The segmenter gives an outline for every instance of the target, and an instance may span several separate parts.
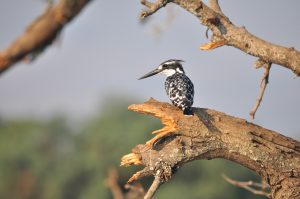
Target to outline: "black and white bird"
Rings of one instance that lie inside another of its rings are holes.
[[[165,83],[165,90],[171,101],[175,106],[180,108],[183,111],[184,115],[193,115],[193,113],[191,107],[193,105],[194,91],[194,87],[192,81],[186,76],[183,68],[181,62],[182,64],[183,60],[170,59],[160,64],[157,68],[138,79],[142,79],[158,74],[163,74],[167,76]]]

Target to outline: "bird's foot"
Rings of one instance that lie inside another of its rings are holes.
[[[183,114],[186,116],[193,116],[194,114],[191,108],[188,108],[183,110]]]

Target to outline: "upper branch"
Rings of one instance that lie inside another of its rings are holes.
[[[268,63],[272,63],[280,65],[287,68],[291,70],[298,76],[300,75],[300,52],[296,50],[292,47],[285,47],[268,42],[254,35],[249,32],[243,27],[238,27],[233,24],[222,12],[220,8],[217,0],[210,0],[210,7],[205,4],[202,0],[170,0],[168,1],[164,1],[164,3],[173,2],[177,4],[183,8],[197,17],[203,25],[207,26],[213,33],[212,40],[213,41],[201,48],[206,50],[215,48],[224,45],[232,46],[239,49],[248,54],[259,58],[264,61]],[[163,6],[158,6],[156,10]],[[161,0],[157,1],[158,4]]]
[[[173,106],[167,103],[162,103],[151,99],[143,104],[130,106],[131,110],[157,117],[165,124],[174,126],[173,134],[162,138],[150,148],[149,145],[138,145],[133,149],[131,154],[125,156],[122,160],[122,165],[142,164],[146,167],[130,179],[131,182],[144,176],[151,175],[156,175],[158,170],[164,177],[164,182],[171,178],[172,173],[185,163],[195,160],[202,159],[222,158],[234,161],[257,172],[270,186],[271,192],[273,198],[291,198],[296,195],[300,196],[300,143],[292,139],[279,134],[273,131],[265,129],[257,125],[250,123],[245,120],[230,116],[214,110],[201,108],[193,108],[194,116],[184,116],[180,110]]]
[[[74,18],[91,0],[61,0],[54,6],[50,5],[43,14],[33,21],[31,25],[29,25],[26,31],[18,38],[6,49],[0,52],[0,74],[19,61],[34,53],[38,52],[44,49],[53,42],[64,26]]]
[[[142,19],[147,17],[151,15],[161,8],[162,7],[163,7],[170,1],[166,0],[157,0],[157,2],[153,3],[146,0],[141,0],[141,4],[142,4],[148,8],[149,9],[145,10],[141,13],[141,17]]]
[[[218,0],[209,0],[210,7],[215,11],[219,13],[219,14],[223,14],[223,13],[219,5]]]

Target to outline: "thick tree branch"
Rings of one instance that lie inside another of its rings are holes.
[[[152,146],[148,144],[144,145],[137,145],[132,151],[131,155],[126,157],[133,157],[137,164],[145,165],[145,168],[131,179],[131,182],[147,175],[155,175],[157,171],[160,171],[167,181],[171,177],[174,172],[184,164],[191,161],[201,159],[224,158],[238,163],[257,172],[270,186],[272,198],[280,199],[300,197],[300,143],[297,141],[243,120],[214,110],[201,108],[193,108],[194,116],[185,117],[179,109],[167,103],[162,103],[150,98],[150,100],[141,105],[131,105],[130,109],[138,112],[157,117],[165,124],[167,120],[173,122],[166,125],[173,125],[175,131],[168,127],[170,131],[167,137],[160,137]],[[121,160],[123,165],[130,165],[135,163],[127,158]]]
[[[32,23],[22,35],[18,38],[6,49],[0,52],[0,74],[21,60],[33,54],[41,51],[51,44],[66,24],[72,20],[91,0],[60,0],[57,4],[53,6],[51,5],[46,9],[44,13],[35,20]]]
[[[289,48],[277,45],[266,41],[257,37],[246,30],[245,27],[238,27],[233,24],[224,14],[220,13],[219,8],[215,5],[218,5],[216,0],[210,1],[211,7],[207,6],[202,0],[166,0],[161,3],[161,0],[158,1],[153,4],[157,4],[155,11],[164,6],[170,2],[177,4],[183,8],[197,17],[203,25],[207,26],[212,32],[213,36],[211,40],[208,45],[201,46],[201,49],[206,50],[213,49],[220,46],[225,45],[232,46],[248,54],[259,58],[264,61],[268,63],[272,63],[280,65],[291,70],[298,76],[300,75],[300,52],[294,49],[293,47]],[[142,15],[145,17],[148,15]]]

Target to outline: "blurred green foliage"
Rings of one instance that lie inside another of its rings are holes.
[[[117,100],[108,100],[111,102],[103,106],[101,113],[83,123],[69,125],[65,117],[54,117],[48,120],[0,120],[0,198],[7,199],[93,199],[112,198],[110,190],[105,187],[104,180],[110,167],[117,167],[120,178],[120,184],[124,184],[129,177],[141,167],[120,168],[119,165],[121,156],[130,152],[131,148],[139,143],[145,143],[151,136],[150,132],[160,127],[160,122],[153,118],[128,111],[127,106],[131,103]],[[255,174],[247,169],[228,161],[222,160],[199,160],[185,165],[174,175],[172,180],[161,186],[155,198],[169,199],[179,199],[183,198],[198,199],[210,199],[261,198],[229,184],[222,179],[221,174],[226,174],[234,179],[243,180],[260,180]],[[144,187],[148,186],[152,179],[150,178],[142,181]]]

